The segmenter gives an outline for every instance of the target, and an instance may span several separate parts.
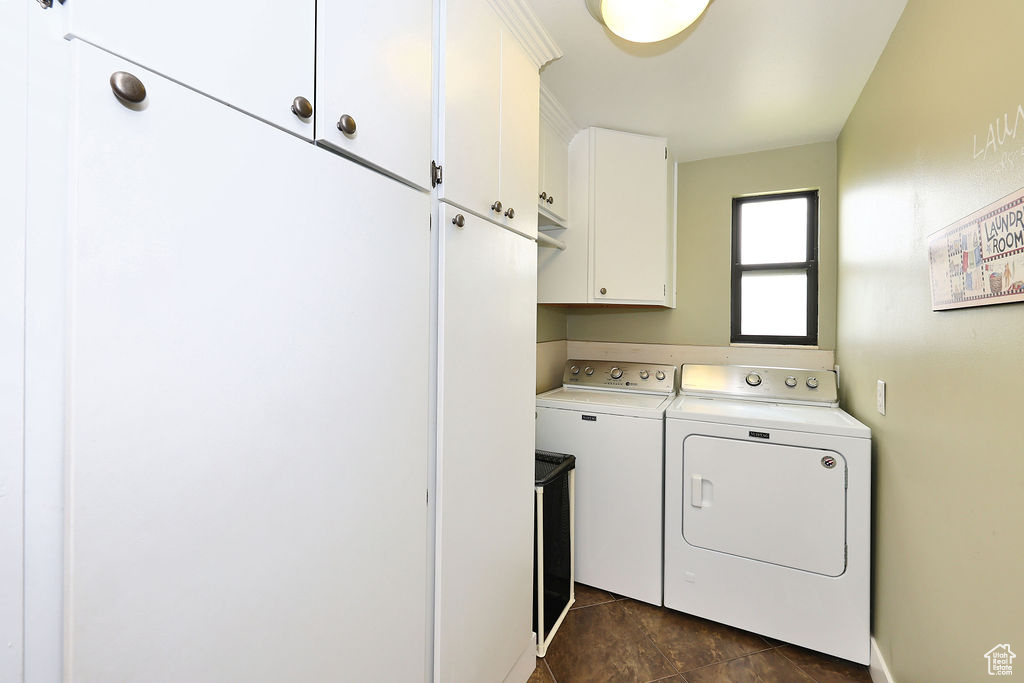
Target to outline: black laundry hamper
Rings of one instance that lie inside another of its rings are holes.
[[[552,638],[574,602],[574,504],[575,456],[536,450],[535,481],[534,609],[534,625],[537,635],[537,655],[543,658]]]

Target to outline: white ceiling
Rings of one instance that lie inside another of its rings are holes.
[[[580,126],[598,126],[669,137],[670,151],[679,162],[836,139],[903,10],[907,0],[714,0],[700,20],[680,35],[657,44],[637,45],[615,37],[588,14],[584,0],[531,0],[537,15],[566,55],[545,67],[541,78]]]

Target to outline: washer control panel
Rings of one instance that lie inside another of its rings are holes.
[[[647,393],[670,394],[675,391],[676,366],[668,365],[610,361],[584,360],[574,360],[567,361],[563,375],[563,386],[572,386],[599,389],[609,389]]]
[[[752,400],[806,404],[819,404],[834,405],[838,402],[836,373],[832,370],[823,370],[746,366],[714,365],[688,365],[681,367],[680,391],[685,394],[713,397],[719,396]]]

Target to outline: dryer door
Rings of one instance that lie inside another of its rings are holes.
[[[693,435],[685,439],[683,451],[683,490],[682,529],[685,540],[693,546],[828,576],[839,576],[845,571],[846,461],[840,454],[829,450],[753,442],[709,436]]]

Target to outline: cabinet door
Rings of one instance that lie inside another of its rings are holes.
[[[393,680],[425,679],[426,528],[429,197],[89,46],[79,44],[73,145],[68,392],[66,660],[70,680],[282,681],[375,680],[385,668]],[[140,76],[150,95],[147,109],[130,111],[113,98],[107,78],[118,69]],[[402,371],[390,377],[381,370],[397,362]]]
[[[347,0],[318,0],[317,5],[317,89],[316,138],[318,142],[359,158],[422,188],[429,188],[432,50],[432,5],[430,0],[401,0],[384,3],[354,3]],[[354,131],[347,135],[338,124],[343,116],[349,117],[342,123],[354,126]]]
[[[540,193],[544,195],[544,199],[539,199],[540,205],[543,209],[564,221],[568,220],[568,145],[555,131],[550,124],[541,119],[540,125],[541,153],[543,157],[541,164],[543,171]]]
[[[593,255],[592,295],[594,300],[627,303],[665,303],[668,285],[665,250],[668,243],[668,216],[666,143],[664,139],[602,129],[593,129],[592,205]]]
[[[439,344],[438,451],[438,596],[435,635],[438,657],[435,681],[501,681],[532,640],[532,568],[534,451],[536,276],[536,247],[532,241],[467,213],[463,229],[451,223],[458,210],[441,203],[440,230],[441,248]]]
[[[438,131],[441,161],[444,169],[443,183],[439,187],[439,196],[450,202],[464,207],[481,215],[498,219],[499,215],[491,211],[492,204],[499,200],[499,132],[501,77],[501,23],[487,2],[479,0],[446,0],[442,22],[444,32],[442,62],[441,105]]]
[[[314,100],[315,0],[256,0],[242,4],[193,0],[169,2],[140,2],[136,0],[77,0],[69,4],[71,34],[287,130],[311,139],[313,132],[312,119],[300,119],[291,110],[293,99],[299,96]]]
[[[539,136],[539,73],[536,66],[510,32],[504,29],[501,33],[501,96],[500,123],[500,183],[499,196],[505,208],[501,218],[504,224],[522,234],[535,237],[537,232],[537,215],[534,207],[538,180]]]

